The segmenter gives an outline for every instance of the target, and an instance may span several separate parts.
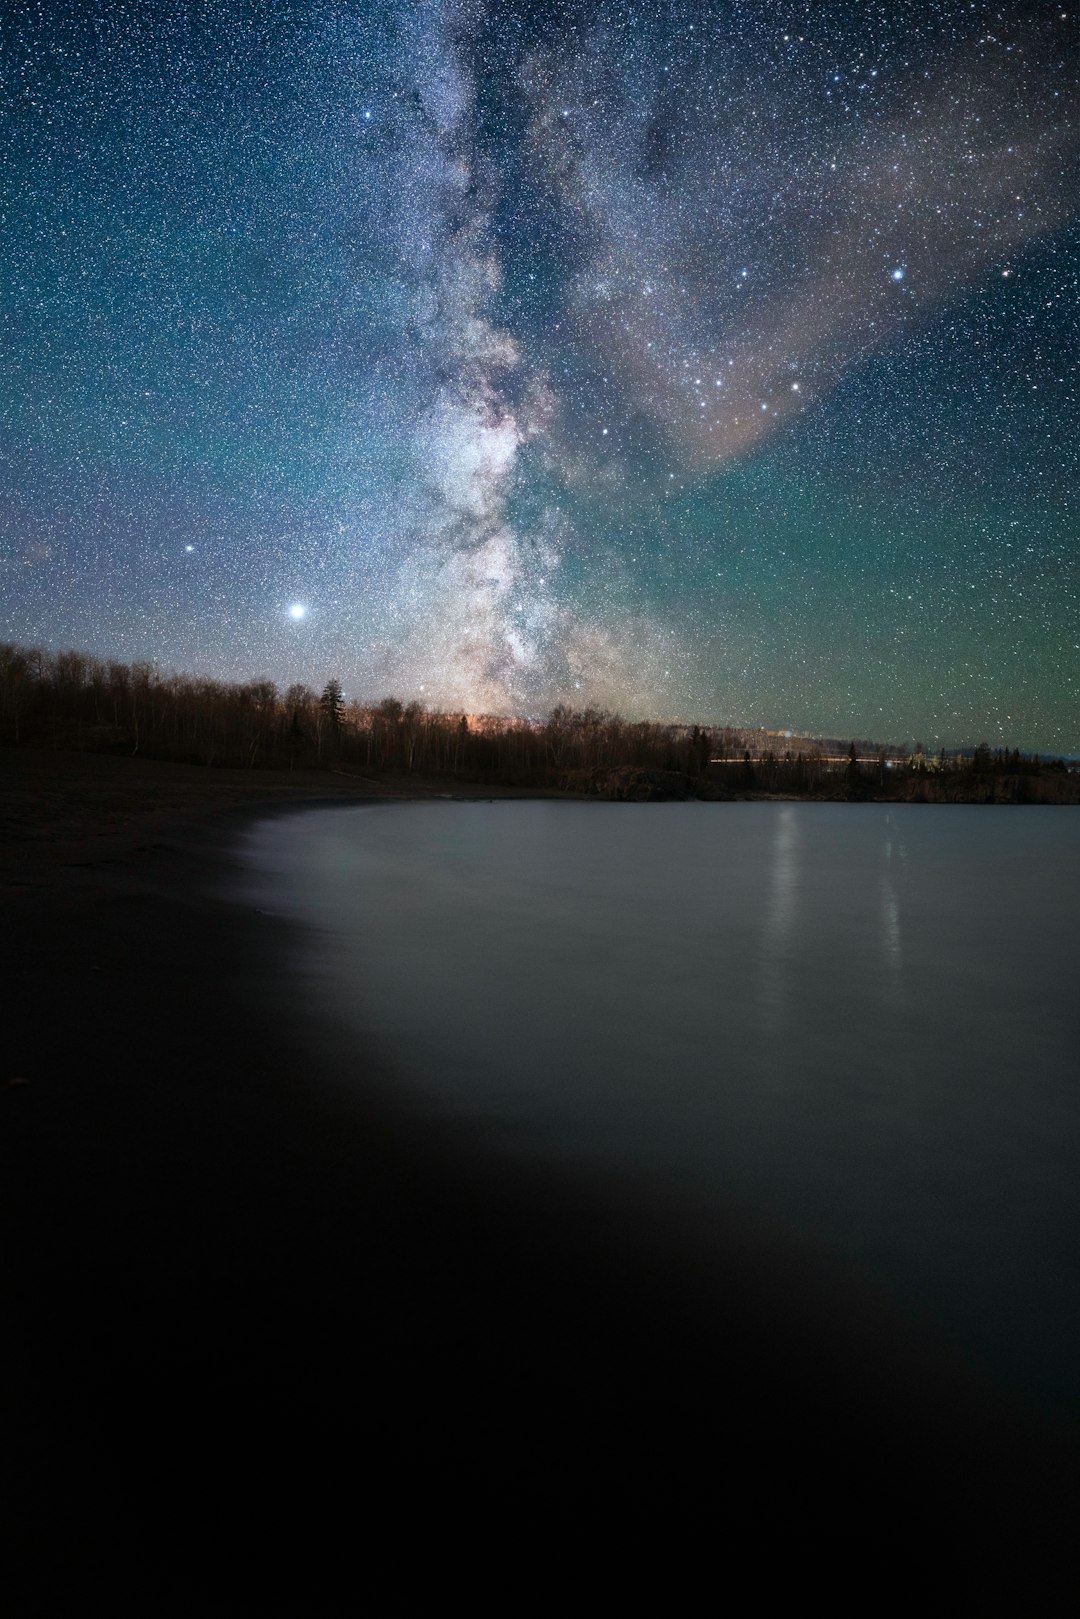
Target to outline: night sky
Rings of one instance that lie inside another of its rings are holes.
[[[1080,261],[1077,13],[1069,7],[907,3],[440,3],[7,3],[2,48],[0,637],[237,679],[341,680],[350,698],[398,697],[475,711],[541,714],[559,700],[645,716],[951,744],[980,741],[1080,753],[1077,313]]]

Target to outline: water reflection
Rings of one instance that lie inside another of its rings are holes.
[[[836,1247],[1031,1386],[1052,1384],[1080,1401],[1075,1357],[1062,1350],[1066,1315],[1080,1338],[1080,1186],[1074,1173],[1080,1127],[1074,1056],[1080,1044],[1074,977],[1075,917],[1070,896],[1080,888],[1080,814],[1069,810],[787,804],[623,806],[524,803],[427,805],[316,812],[259,828],[251,855],[270,887],[256,902],[307,922],[297,981],[322,996],[328,1017],[352,1019],[358,1050],[375,1034],[416,1106],[455,1111],[553,1158],[651,1176],[688,1204],[721,1190]]]
[[[792,1002],[790,979],[795,962],[795,932],[798,904],[799,826],[794,804],[780,807],[772,834],[765,901],[762,914],[762,930],[759,954],[758,997],[760,1032],[766,1042],[774,1048],[783,1044],[788,1037]]]
[[[906,855],[905,846],[895,834],[892,810],[886,812],[886,826],[880,882],[880,937],[888,999],[898,1013],[906,1010],[900,887]]]

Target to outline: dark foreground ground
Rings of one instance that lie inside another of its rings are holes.
[[[88,1605],[147,1615],[499,1614],[681,1613],[814,1602],[861,1612],[1009,1595],[1037,1612],[1065,1612],[1076,1519],[1076,1477],[1066,1435],[1046,1431],[816,1259],[735,1222],[704,1255],[679,1233],[677,1218],[614,1186],[601,1192],[501,1160],[494,1145],[394,1107],[394,1075],[306,1020],[295,1000],[284,927],[225,894],[231,838],[255,804],[362,796],[364,784],[11,751],[2,754],[4,1051],[0,1070],[5,1318],[5,1610],[16,1616],[70,1614]]]

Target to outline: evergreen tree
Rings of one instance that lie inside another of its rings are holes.
[[[340,682],[336,679],[332,679],[327,682],[320,699],[320,707],[334,735],[340,730],[344,712],[344,697]]]
[[[328,752],[332,761],[337,759],[340,747],[344,712],[344,698],[340,682],[334,678],[327,682],[319,701],[322,721],[328,734]],[[322,724],[320,728],[319,749],[320,761],[322,753]]]

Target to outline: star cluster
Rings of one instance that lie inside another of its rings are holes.
[[[510,0],[166,0],[91,8],[47,2],[9,6],[0,60],[0,109],[8,158],[2,213],[4,389],[0,410],[0,635],[238,678],[341,679],[350,697],[398,696],[477,711],[538,713],[560,700],[648,716],[951,743],[981,740],[1080,753],[1080,588],[1077,537],[1077,304],[1080,227],[1077,16],[1069,7],[969,4]]]

